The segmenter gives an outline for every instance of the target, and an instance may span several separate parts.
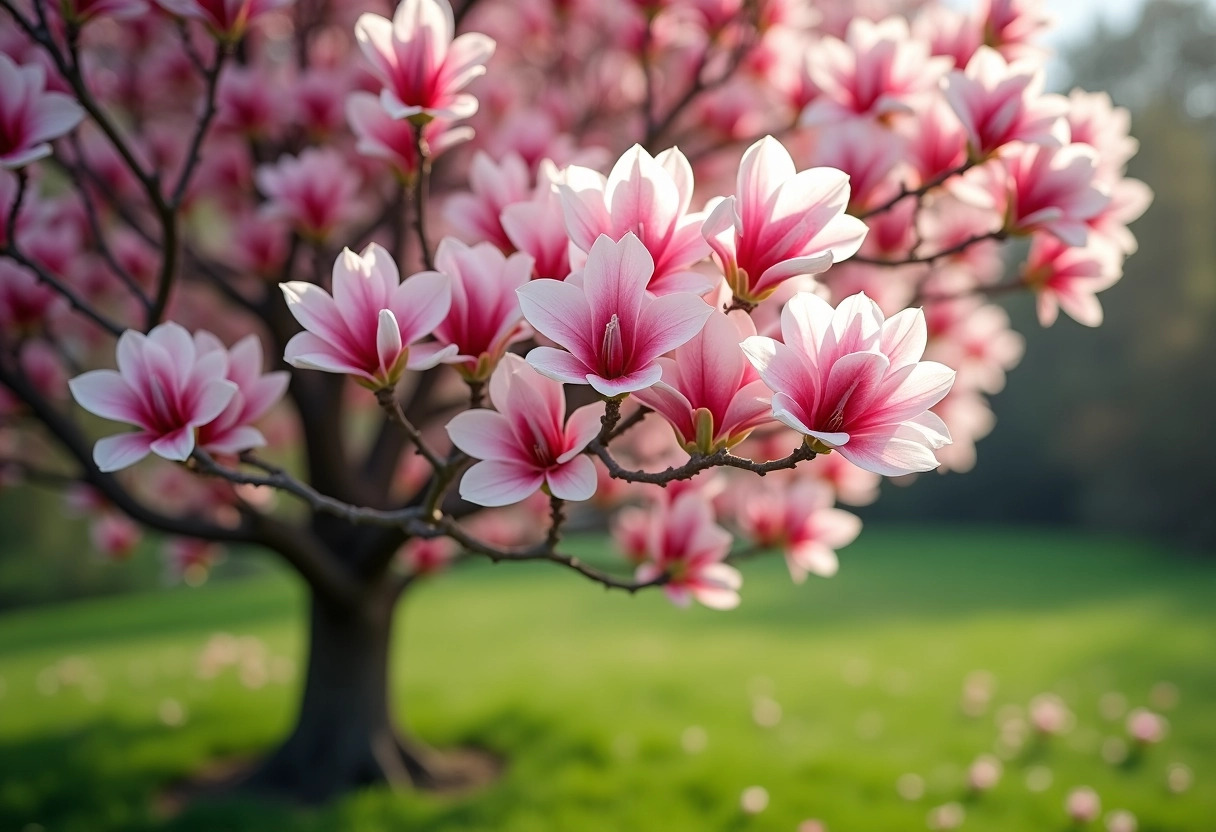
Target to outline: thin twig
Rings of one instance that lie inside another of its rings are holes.
[[[457,542],[468,552],[484,556],[496,563],[506,561],[520,562],[525,561],[548,561],[572,570],[608,589],[619,589],[633,594],[645,588],[663,585],[669,580],[669,575],[662,574],[648,581],[638,581],[619,577],[585,564],[577,557],[555,551],[546,544],[518,549],[502,549],[484,542],[469,534],[451,519],[445,518],[429,530],[425,530],[420,536],[446,536]]]
[[[37,278],[53,288],[68,301],[72,308],[76,310],[115,337],[122,335],[126,328],[113,321],[95,309],[68,285],[14,247],[11,242],[0,250],[0,256],[6,256],[33,272]]]
[[[426,223],[426,210],[431,170],[431,159],[428,146],[423,135],[423,126],[415,124],[413,128],[414,144],[418,166],[418,171],[413,188],[414,202],[414,224],[424,265],[427,270],[434,270],[435,266],[431,247],[427,236]]]
[[[654,472],[626,469],[612,456],[607,447],[598,440],[593,440],[588,447],[588,452],[595,454],[605,465],[614,479],[665,486],[671,482],[691,479],[703,471],[715,467],[730,467],[748,471],[763,476],[774,471],[791,469],[800,463],[814,458],[816,454],[804,443],[787,457],[766,462],[758,462],[731,455],[726,449],[710,454],[699,454],[691,457],[684,465],[670,466],[662,471]]]
[[[970,247],[989,240],[1000,241],[1008,238],[1008,232],[1003,229],[984,233],[967,238],[951,246],[928,255],[921,256],[913,255],[897,260],[867,257],[855,255],[850,259],[855,262],[884,267],[895,267],[919,264],[931,264],[937,261],[960,253]]]
[[[395,388],[384,387],[376,391],[376,399],[389,418],[403,429],[407,436],[436,472],[447,467],[447,463],[426,443],[419,430],[407,417],[401,404],[395,393]]]
[[[945,172],[913,189],[902,186],[897,194],[882,204],[856,215],[858,219],[864,220],[876,215],[890,210],[903,200],[910,197],[921,198],[929,192],[939,187],[952,177],[962,175],[976,164],[969,159],[962,164]]]

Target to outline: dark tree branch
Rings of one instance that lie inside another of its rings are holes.
[[[920,256],[914,254],[902,259],[894,260],[855,255],[850,259],[855,262],[884,267],[895,267],[920,264],[932,264],[939,260],[958,254],[975,245],[988,241],[1002,241],[1008,237],[1008,232],[1003,229],[984,233],[967,238],[951,246],[928,255]]]
[[[0,256],[6,256],[33,272],[39,279],[54,289],[68,301],[72,308],[115,337],[120,336],[126,328],[116,323],[95,309],[68,285],[19,251],[11,242],[0,250]]]
[[[612,477],[629,482],[636,482],[664,486],[672,482],[690,479],[705,470],[715,467],[729,467],[748,471],[763,476],[774,471],[791,469],[801,462],[812,459],[816,454],[804,443],[787,457],[766,462],[757,462],[732,455],[725,449],[712,454],[692,456],[684,465],[670,466],[662,471],[654,472],[626,469],[616,460],[605,445],[599,439],[591,441],[587,452],[595,455],[604,463]]]
[[[454,521],[447,517],[431,527],[418,528],[418,537],[447,536],[458,543],[468,552],[486,557],[495,563],[504,562],[547,561],[570,569],[608,589],[620,589],[632,594],[646,588],[665,584],[670,578],[665,574],[648,581],[637,581],[619,577],[583,563],[578,557],[555,551],[547,542],[535,546],[515,549],[506,549],[490,545],[469,534]]]
[[[906,198],[914,197],[919,200],[929,192],[941,186],[952,177],[961,175],[972,168],[975,163],[969,160],[959,166],[944,172],[916,188],[910,189],[903,184],[896,195],[875,207],[856,215],[860,219],[864,220],[890,210]]]

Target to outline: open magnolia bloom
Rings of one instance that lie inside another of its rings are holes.
[[[17,169],[51,154],[50,142],[75,128],[84,116],[84,109],[68,95],[46,89],[46,74],[42,64],[18,65],[7,55],[0,52],[0,126],[0,169]]]
[[[656,266],[646,288],[659,295],[680,291],[702,293],[712,288],[714,282],[690,268],[710,252],[700,231],[704,213],[689,213],[694,186],[692,166],[678,148],[670,148],[653,157],[639,145],[634,145],[616,162],[607,178],[592,170],[572,165],[564,171],[564,180],[557,187],[561,197],[567,231],[574,249],[587,253],[601,234],[619,241],[627,232],[636,235],[651,254]]]
[[[771,295],[783,282],[795,276],[818,274],[856,253],[868,233],[865,223],[844,213],[850,198],[849,176],[838,169],[823,167],[797,172],[787,149],[769,135],[751,146],[744,155],[737,175],[736,194],[715,204],[701,229],[737,301],[753,306]]]
[[[546,376],[565,383],[589,384],[604,397],[619,397],[653,385],[663,376],[659,356],[686,343],[699,332],[713,309],[695,294],[681,292],[655,297],[646,290],[655,266],[650,253],[636,236],[629,232],[617,242],[602,234],[591,248],[582,273],[568,281],[537,279],[517,290],[525,318],[539,332],[565,349],[537,346],[528,355],[528,362]]]
[[[445,0],[402,0],[391,20],[372,13],[361,14],[355,26],[356,39],[373,72],[382,83],[381,103],[394,118],[426,123],[435,117],[453,120],[467,118],[477,113],[478,103],[474,96],[460,91],[473,79],[485,73],[485,64],[494,52],[495,42],[481,33],[467,33],[453,39],[455,25],[451,5]]]
[[[490,399],[497,411],[476,408],[457,415],[446,427],[455,447],[481,460],[463,475],[460,492],[463,498],[483,506],[500,506],[520,502],[544,486],[556,498],[577,501],[589,499],[596,491],[595,465],[581,452],[599,431],[604,403],[585,405],[565,419],[565,398],[561,384],[539,374],[520,357],[507,353],[489,381]]]
[[[937,468],[938,462],[931,451],[950,442],[947,426],[928,409],[943,399],[953,384],[955,372],[941,363],[921,361],[928,338],[922,310],[908,309],[886,320],[875,302],[862,293],[847,298],[835,309],[812,293],[799,293],[787,304],[781,315],[781,341],[757,335],[744,341],[742,348],[773,393],[772,416],[805,436],[808,444],[819,453],[835,450],[861,468],[889,477]]]
[[[174,323],[163,323],[145,335],[128,329],[117,342],[117,370],[93,370],[70,380],[71,393],[82,407],[104,418],[135,425],[139,431],[99,439],[94,448],[94,462],[105,473],[131,466],[151,453],[177,462],[189,458],[196,445],[196,430],[220,416],[238,393],[238,384],[227,379],[229,353],[206,342],[202,349],[185,329]]]
[[[771,420],[770,391],[737,346],[741,341],[757,333],[751,318],[739,311],[727,315],[714,309],[700,333],[659,362],[662,368],[662,379],[653,386],[637,393],[638,399],[668,420],[687,452],[709,453],[736,445],[758,426]]]
[[[351,375],[362,385],[374,389],[393,387],[406,369],[423,370],[456,356],[459,348],[455,344],[415,343],[437,328],[449,312],[451,301],[451,278],[439,272],[423,272],[401,281],[397,266],[387,251],[373,242],[359,255],[345,248],[333,266],[333,296],[315,284],[299,281],[280,284],[289,309],[305,330],[293,337],[286,347],[284,360],[297,367]]]

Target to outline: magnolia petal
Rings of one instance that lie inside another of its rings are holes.
[[[144,432],[137,432],[105,437],[97,441],[94,447],[93,456],[94,462],[101,472],[113,472],[130,466],[146,457],[151,451],[152,436]]]
[[[462,498],[482,506],[493,507],[508,505],[522,501],[538,490],[544,482],[544,475],[542,471],[524,466],[518,463],[501,460],[484,460],[473,465],[463,476],[459,490]]]
[[[94,370],[71,379],[68,383],[69,389],[78,404],[87,411],[106,419],[134,424],[141,424],[139,398],[119,372],[111,370]]]
[[[377,354],[380,366],[380,371],[387,376],[393,369],[403,349],[401,334],[397,320],[392,311],[388,309],[381,309],[378,314],[377,322],[376,343]]]
[[[616,397],[624,394],[638,391],[651,386],[660,380],[662,375],[662,367],[656,363],[637,370],[627,375],[611,379],[606,379],[593,373],[587,373],[586,382],[602,395],[608,397]]]
[[[150,445],[150,450],[163,458],[174,461],[184,461],[189,458],[195,447],[195,439],[194,428],[187,425],[154,440]]]
[[[474,409],[457,414],[447,425],[446,430],[454,445],[469,456],[480,460],[490,459],[505,460],[517,462],[524,458],[507,418],[503,414],[485,409]]]
[[[455,344],[445,345],[433,341],[414,344],[409,347],[406,369],[413,371],[419,371],[432,368],[442,363],[451,363],[458,358],[459,347]]]
[[[251,426],[245,425],[236,427],[225,432],[215,439],[206,443],[202,448],[210,453],[227,454],[234,454],[257,447],[263,447],[268,443],[264,435],[257,429]]]
[[[901,426],[887,427],[871,431],[854,433],[847,443],[838,448],[838,452],[848,460],[859,467],[884,476],[895,476],[932,470],[939,466],[923,433],[915,429]]]
[[[588,375],[591,369],[576,357],[565,351],[550,347],[534,347],[528,354],[526,360],[536,371],[547,377],[563,383],[578,384],[589,384]]]
[[[590,364],[595,362],[596,351],[588,339],[592,328],[591,317],[584,291],[579,287],[567,282],[539,278],[516,290],[524,317],[538,332],[574,353],[584,362]]]
[[[698,296],[686,293],[679,293],[656,298],[643,308],[638,323],[633,359],[636,364],[648,364],[659,356],[685,344],[702,330],[706,321],[713,312],[713,308]]]
[[[571,501],[581,501],[589,499],[594,495],[597,487],[597,475],[595,466],[588,456],[578,455],[552,468],[546,473],[545,478],[554,497]]]
[[[556,459],[560,463],[564,463],[577,454],[581,453],[599,432],[602,426],[602,420],[606,407],[603,402],[597,402],[576,409],[567,420],[565,428],[565,438],[567,445],[567,450]]]

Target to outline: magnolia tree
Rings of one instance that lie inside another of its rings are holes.
[[[991,0],[968,12],[933,3],[692,0],[538,2],[405,0],[394,11],[371,0],[0,0],[0,464],[5,482],[62,485],[102,552],[122,557],[148,527],[166,535],[174,568],[196,580],[226,544],[275,552],[306,582],[312,603],[307,671],[296,727],[250,783],[313,801],[370,781],[430,786],[460,775],[398,731],[387,687],[390,625],[402,594],[420,578],[461,560],[545,561],[595,585],[728,610],[740,601],[738,558],[779,550],[795,582],[837,571],[836,551],[858,536],[860,520],[835,505],[872,502],[881,478],[969,466],[993,419],[987,403],[1023,350],[994,295],[1032,291],[1044,327],[1062,311],[1086,326],[1101,323],[1097,293],[1114,284],[1136,243],[1125,227],[1148,206],[1149,189],[1123,172],[1135,149],[1126,114],[1101,93],[1045,94],[1044,15],[1033,0]],[[562,535],[570,513],[609,519],[623,558],[617,569],[586,564]]]

